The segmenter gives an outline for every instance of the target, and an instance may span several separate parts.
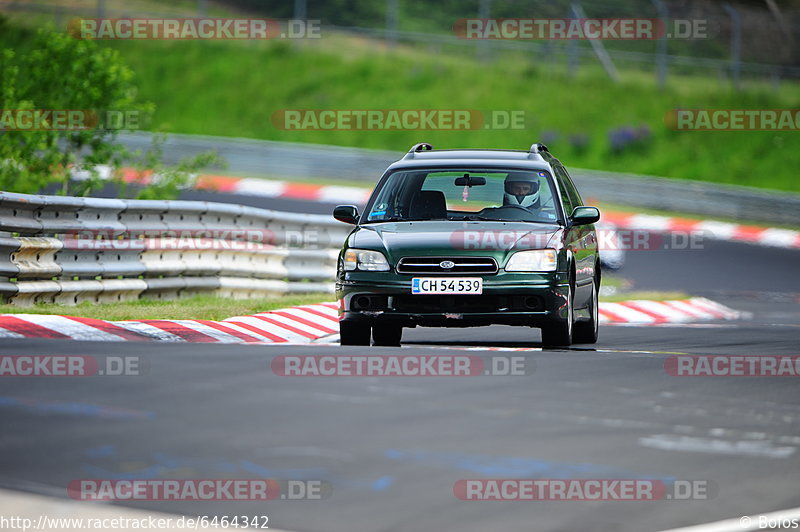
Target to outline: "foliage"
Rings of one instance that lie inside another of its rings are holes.
[[[24,54],[11,49],[0,50],[0,107],[3,111],[0,127],[0,189],[35,194],[46,186],[56,184],[61,194],[86,195],[105,184],[99,170],[110,166],[112,179],[118,176],[121,166],[143,158],[162,177],[143,193],[149,197],[174,197],[181,186],[185,186],[191,179],[191,172],[214,160],[213,156],[204,154],[173,169],[162,169],[160,146],[155,146],[148,154],[133,154],[116,141],[119,131],[146,128],[155,108],[153,104],[140,101],[132,70],[122,60],[118,51],[91,41],[78,39],[46,29],[40,29]],[[58,125],[54,117],[66,111],[75,112],[78,118],[75,122]],[[46,119],[42,122],[23,120],[23,110]],[[76,175],[82,176],[80,180],[72,179]]]

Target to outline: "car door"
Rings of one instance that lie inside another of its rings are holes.
[[[582,308],[589,304],[592,293],[592,282],[594,278],[597,259],[597,241],[593,225],[573,226],[570,223],[567,235],[567,244],[572,252],[575,263],[575,307]],[[569,216],[576,207],[583,205],[582,199],[564,167],[557,164],[554,168],[565,210]]]

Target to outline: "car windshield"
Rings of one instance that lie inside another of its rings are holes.
[[[391,174],[378,192],[364,220],[365,224],[392,221],[443,220],[476,220],[554,223],[559,219],[550,173],[542,170],[496,169],[463,169],[401,170]]]

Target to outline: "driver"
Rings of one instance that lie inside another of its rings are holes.
[[[504,189],[503,206],[516,205],[521,206],[529,210],[538,210],[542,207],[540,203],[539,180],[533,174],[521,173],[511,173],[505,178],[504,185]]]

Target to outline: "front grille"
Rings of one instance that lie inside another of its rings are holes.
[[[495,260],[490,257],[402,257],[397,265],[397,272],[407,274],[495,274],[498,270],[498,266]],[[453,268],[443,268],[440,263],[449,261],[453,262]]]

